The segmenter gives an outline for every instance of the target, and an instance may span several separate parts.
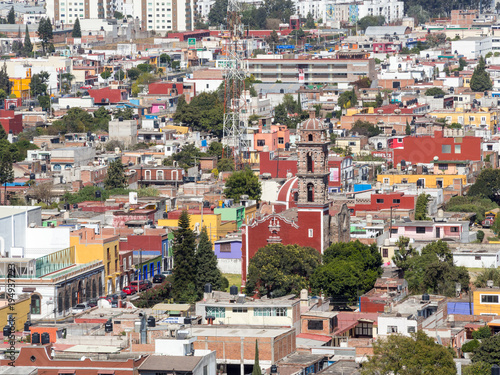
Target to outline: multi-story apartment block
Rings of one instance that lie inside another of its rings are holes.
[[[359,19],[360,19],[366,16],[384,16],[386,22],[393,22],[396,20],[402,19],[404,15],[404,2],[392,0],[388,1],[380,0],[366,0],[358,6],[359,15]]]

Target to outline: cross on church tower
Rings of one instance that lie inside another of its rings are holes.
[[[298,205],[311,204],[324,205],[328,203],[328,178],[329,174],[328,165],[328,147],[327,130],[321,121],[315,118],[314,111],[310,111],[310,118],[302,123],[299,128],[299,142],[297,143],[298,157],[298,170],[297,174],[298,180]]]

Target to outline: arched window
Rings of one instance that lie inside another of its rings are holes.
[[[164,180],[164,171],[162,170],[158,170],[157,173],[157,180]]]
[[[310,134],[308,136],[308,141],[311,142],[313,141],[313,136],[314,135]]]
[[[307,201],[310,202],[314,202],[314,187],[313,183],[308,183],[307,186]]]
[[[31,314],[35,314],[39,315],[41,313],[40,308],[40,296],[35,294],[34,293],[31,297]]]
[[[307,172],[314,172],[312,156],[309,152],[309,154],[307,154]]]
[[[149,170],[145,170],[145,174],[144,179],[147,180],[151,180],[151,171]]]
[[[298,192],[295,192],[293,195],[294,201],[297,202],[298,200]]]

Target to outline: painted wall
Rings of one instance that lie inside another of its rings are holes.
[[[500,315],[500,290],[489,289],[479,289],[474,291],[473,290],[474,315],[481,315],[485,314],[492,315]],[[496,298],[496,302],[489,302],[483,301],[483,296],[494,296],[492,298]]]

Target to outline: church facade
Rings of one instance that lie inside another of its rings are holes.
[[[346,242],[350,240],[350,215],[346,205],[337,207],[328,200],[328,149],[329,143],[326,126],[312,115],[309,119],[303,122],[298,129],[298,164],[297,175],[284,184],[279,194],[283,201],[278,202],[272,214],[255,220],[242,228],[242,280],[245,285],[248,268],[248,263],[260,248],[272,243],[293,244],[312,247],[322,253],[333,242]]]

